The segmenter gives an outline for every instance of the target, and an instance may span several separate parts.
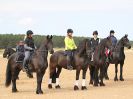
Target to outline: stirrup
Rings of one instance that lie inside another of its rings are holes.
[[[69,70],[73,70],[73,67],[71,66],[67,66],[68,71]]]

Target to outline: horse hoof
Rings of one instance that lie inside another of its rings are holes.
[[[52,84],[48,84],[48,88],[51,89],[52,89]]]
[[[124,81],[124,79],[122,78],[120,78],[120,81]]]
[[[109,77],[107,76],[106,75],[105,80],[109,80]]]
[[[12,89],[12,93],[15,93],[19,91],[16,89]]]
[[[105,86],[105,84],[104,83],[100,83],[100,86]]]
[[[19,77],[17,77],[17,80],[19,80]]]
[[[95,82],[93,86],[95,87],[98,87],[98,84],[96,83]]]
[[[90,81],[89,85],[93,85],[93,81]]]
[[[87,87],[86,86],[82,86],[81,89],[82,90],[87,90]]]
[[[58,85],[54,87],[57,89],[59,89],[62,88]]]
[[[43,94],[43,91],[42,90],[38,90],[37,89],[36,94]]]
[[[115,76],[114,81],[118,81],[118,77],[117,79]]]
[[[78,86],[75,85],[74,88],[75,92],[77,90],[79,90]]]

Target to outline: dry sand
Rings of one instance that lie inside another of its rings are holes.
[[[88,90],[84,91],[78,90],[80,91],[74,91],[73,88],[75,80],[75,71],[68,71],[63,69],[63,70],[60,77],[60,84],[62,88],[57,90],[55,88],[51,89],[51,90],[47,88],[48,76],[48,68],[43,79],[42,88],[42,89],[44,92],[44,94],[42,95],[37,95],[35,94],[36,86],[36,76],[34,73],[34,77],[33,79],[29,79],[26,75],[25,73],[21,72],[19,76],[20,80],[17,81],[17,88],[19,92],[15,93],[12,93],[11,90],[11,86],[8,88],[7,89],[4,85],[5,79],[5,75],[7,60],[2,58],[2,54],[0,54],[0,99],[133,99],[133,50],[129,50],[124,52],[126,52],[126,58],[124,68],[124,73],[123,73],[125,81],[121,82],[122,81],[115,82],[113,81],[114,75],[114,65],[110,65],[109,70],[109,74],[110,80],[108,81],[104,81],[106,85],[105,87],[94,87],[90,85],[89,84],[89,70],[87,73],[87,79],[86,83]],[[80,81],[81,83],[81,80]]]

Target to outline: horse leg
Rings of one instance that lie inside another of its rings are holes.
[[[114,81],[118,81],[117,72],[118,74],[118,64],[115,64],[115,76]]]
[[[120,81],[124,81],[123,74],[123,63],[124,65],[123,61],[121,64],[120,62]]]
[[[89,84],[92,84],[93,86],[94,74],[94,70],[95,68],[91,66],[89,69],[90,69],[90,80]]]
[[[99,68],[95,67],[94,76],[94,86],[98,86],[99,81],[98,76],[98,69]]]
[[[103,82],[104,68],[103,66],[100,66],[100,86],[105,86],[105,84]]]
[[[60,89],[59,80],[59,76],[61,72],[62,68],[60,67],[59,66],[57,71],[56,78],[56,86],[55,87],[56,89]]]
[[[49,78],[48,87],[50,89],[52,89],[52,78],[54,73],[56,73],[56,67],[52,66],[50,66],[50,74]],[[53,67],[54,67],[54,68],[53,69]]]
[[[104,76],[106,80],[109,80],[108,74],[108,70],[109,64],[106,63],[105,68],[105,72]]]
[[[82,85],[81,90],[87,90],[86,83],[85,85],[86,75],[87,69],[83,69],[82,80]]]
[[[80,69],[79,69],[77,70],[76,71],[76,79],[74,87],[74,90],[79,90],[78,85],[80,72]]]
[[[21,70],[18,69],[17,73],[16,71],[16,79],[19,80],[19,74]]]
[[[45,70],[41,71],[37,71],[36,75],[37,77],[37,87],[36,94],[43,94],[43,92],[41,88],[42,80],[45,73]]]
[[[16,87],[16,80],[18,76],[15,70],[14,72],[13,70],[12,75],[12,92],[18,92],[18,91]]]

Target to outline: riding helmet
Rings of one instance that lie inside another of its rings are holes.
[[[115,33],[114,30],[110,30],[110,34],[113,33]]]
[[[93,34],[94,35],[98,35],[98,31],[94,31]]]
[[[73,30],[72,29],[68,29],[67,32],[68,33],[73,33]]]
[[[30,30],[29,29],[26,33],[27,35],[32,34],[34,33]]]

